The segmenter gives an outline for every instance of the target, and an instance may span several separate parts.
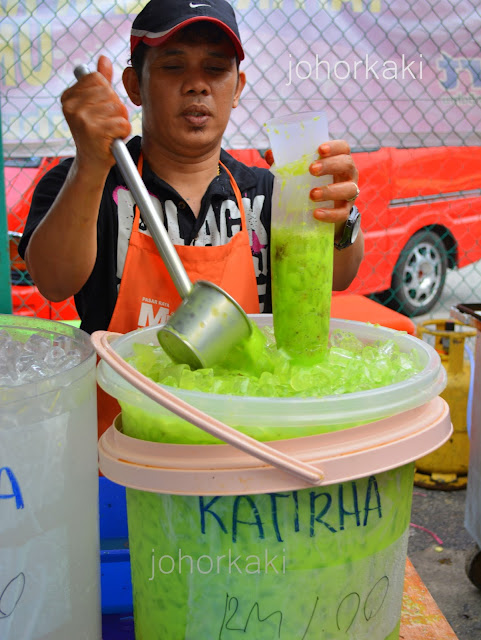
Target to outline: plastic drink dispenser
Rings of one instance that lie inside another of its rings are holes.
[[[74,327],[46,320],[0,315],[0,639],[8,640],[101,640],[98,514],[98,486],[95,365],[96,360],[88,335]]]
[[[288,352],[291,357],[302,363],[308,364],[320,359],[327,350],[332,284],[334,224],[317,221],[312,215],[315,208],[332,206],[332,202],[314,203],[309,197],[310,189],[331,183],[332,176],[315,177],[310,174],[309,165],[319,157],[317,150],[320,145],[328,140],[328,130],[327,119],[324,112],[313,112],[279,117],[269,120],[265,125],[275,162],[271,169],[275,177],[273,190],[271,232],[272,299],[274,313],[274,327],[277,344]]]

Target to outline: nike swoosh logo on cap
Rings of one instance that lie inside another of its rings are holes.
[[[212,5],[201,3],[195,3],[191,2],[190,1],[189,6],[194,9],[195,8],[206,6],[206,7],[210,7]]]

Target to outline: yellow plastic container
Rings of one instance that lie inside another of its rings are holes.
[[[462,488],[466,486],[469,461],[469,439],[467,431],[467,403],[470,381],[470,363],[464,356],[465,340],[475,336],[477,331],[459,321],[451,319],[429,319],[418,325],[418,337],[426,340],[427,335],[434,337],[434,347],[441,357],[441,361],[447,372],[448,380],[445,390],[440,394],[449,405],[454,432],[451,438],[441,447],[428,455],[416,461],[417,470],[415,483],[421,486],[451,489]]]

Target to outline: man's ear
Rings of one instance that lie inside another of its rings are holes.
[[[246,76],[244,72],[239,72],[238,76],[238,80],[236,90],[234,95],[232,107],[235,108],[238,106],[240,96],[245,86],[246,82]]]
[[[141,100],[140,87],[138,77],[136,71],[132,67],[128,67],[124,69],[122,76],[122,80],[127,93],[130,99],[134,105],[139,106],[142,104]]]

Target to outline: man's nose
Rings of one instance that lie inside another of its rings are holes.
[[[197,71],[188,73],[183,85],[183,89],[184,93],[189,93],[199,95],[199,94],[206,95],[210,94],[210,85],[207,78],[205,73],[201,71]]]

